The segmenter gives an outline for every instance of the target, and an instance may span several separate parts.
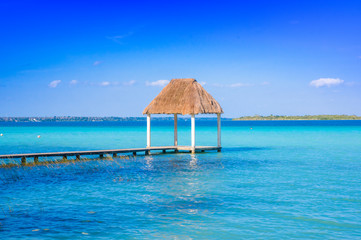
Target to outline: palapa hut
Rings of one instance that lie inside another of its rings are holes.
[[[223,111],[219,103],[194,79],[189,78],[187,79],[172,79],[170,82],[148,106],[144,109],[143,114],[147,114],[147,147],[151,148],[151,126],[150,122],[151,118],[151,114],[174,114],[174,146],[176,146],[178,150],[189,150],[194,153],[197,150],[215,149],[220,150],[221,148],[221,120],[220,116],[223,112]],[[218,139],[217,143],[217,147],[196,147],[195,140],[195,114],[217,114],[217,126],[218,130],[217,135]],[[191,147],[178,147],[177,128],[177,114],[186,115],[191,115]]]

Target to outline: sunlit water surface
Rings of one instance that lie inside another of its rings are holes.
[[[0,239],[70,239],[89,238],[98,239],[221,239],[257,238],[262,239],[361,239],[361,121],[307,121],[241,122],[223,121],[222,132],[222,153],[213,152],[196,154],[170,154],[132,157],[128,156],[111,159],[42,166],[0,169]],[[0,123],[0,154],[13,153],[108,149],[115,148],[144,147],[146,136],[145,121],[135,122],[107,123]],[[154,121],[152,128],[152,145],[170,145],[173,140],[172,121]],[[216,122],[198,120],[197,125],[197,145],[216,145]],[[181,145],[190,145],[190,121],[180,121],[179,140]]]

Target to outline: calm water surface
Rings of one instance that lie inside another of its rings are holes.
[[[286,121],[242,122],[222,121],[222,144],[224,148],[221,153],[183,154],[172,154],[130,157],[122,157],[112,160],[92,161],[21,168],[0,169],[0,239],[90,239],[233,239],[247,238],[270,239],[361,239],[361,121]],[[27,152],[39,152],[137,147],[144,147],[146,136],[145,122],[120,122],[111,123],[0,123],[0,154]],[[152,128],[152,145],[171,145],[173,138],[172,121],[154,121]],[[216,121],[200,121],[196,122],[197,145],[216,145]],[[190,121],[180,121],[179,138],[180,145],[190,144]]]

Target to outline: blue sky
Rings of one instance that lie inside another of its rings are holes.
[[[361,114],[361,1],[355,1],[141,1],[30,1],[14,1],[0,1],[0,27],[1,31],[0,46],[0,116],[142,116],[141,112],[171,78],[196,78],[219,101],[225,112],[224,117],[233,117],[257,114],[299,115],[308,114]]]

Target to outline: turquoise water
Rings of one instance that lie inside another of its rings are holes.
[[[0,239],[24,238],[29,239],[110,239],[238,239],[242,238],[275,239],[361,239],[361,121],[343,121],[241,122],[223,121],[222,132],[222,144],[224,148],[221,153],[181,154],[172,154],[119,158],[112,160],[93,161],[20,168],[0,169]],[[141,147],[145,145],[145,122],[124,122],[120,123],[0,123],[0,154],[8,153]],[[152,127],[152,145],[171,145],[173,138],[172,121],[155,121]],[[198,145],[216,145],[216,122],[198,120],[196,131]],[[190,143],[189,121],[180,121],[179,144],[185,145]]]

